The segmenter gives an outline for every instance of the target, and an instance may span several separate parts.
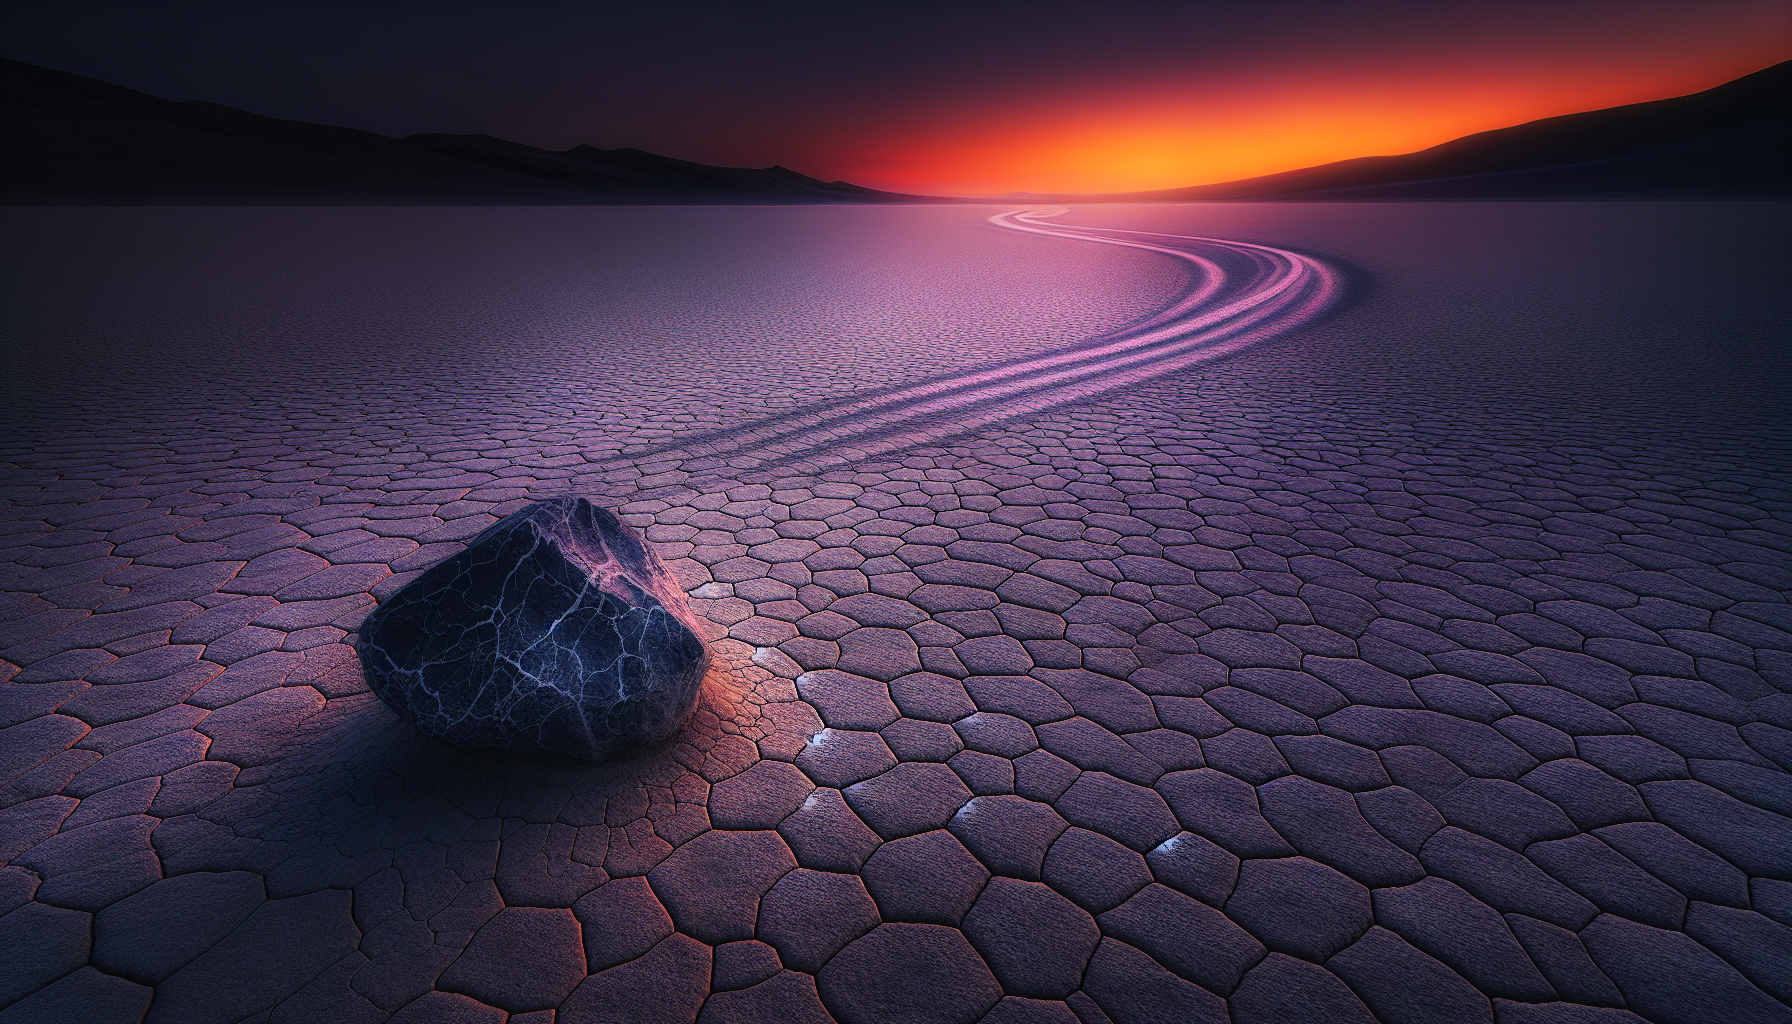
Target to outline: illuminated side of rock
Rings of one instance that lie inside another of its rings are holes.
[[[511,515],[476,537],[465,550],[434,566],[386,600],[364,623],[357,642],[367,681],[377,696],[424,733],[456,746],[563,764],[605,761],[663,741],[687,720],[708,664],[708,652],[679,585],[650,547],[614,515],[583,498],[565,497],[534,504]]]

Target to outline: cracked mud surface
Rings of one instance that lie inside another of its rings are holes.
[[[1164,257],[1005,234],[981,222],[993,210],[9,211],[12,374],[40,382],[9,411],[0,531],[0,862],[0,1020],[581,1021],[1650,1021],[1792,1019],[1792,442],[1782,207],[1764,203],[1081,208],[1076,223],[1212,234],[1318,252],[1356,269],[1358,298],[1331,320],[1211,365],[951,440],[814,471],[741,474],[633,454],[841,396],[1047,351],[1146,319],[1188,283]],[[663,751],[620,765],[568,771],[473,756],[420,739],[366,692],[349,636],[376,602],[529,498],[573,490],[617,509],[652,540],[688,588],[718,658],[691,726]]]

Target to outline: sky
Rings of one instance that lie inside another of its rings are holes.
[[[709,164],[757,167],[779,164],[819,178],[928,195],[1135,191],[1227,181],[1353,157],[1411,152],[1468,134],[1539,118],[1696,92],[1792,57],[1792,0],[1258,0],[1158,2],[756,3],[377,2],[7,0],[0,7],[0,54],[178,100],[201,99],[279,117],[356,127],[398,137],[416,132],[482,133],[549,149],[630,147]]]

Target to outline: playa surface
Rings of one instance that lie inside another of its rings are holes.
[[[1139,326],[1201,287],[1200,270],[1160,252],[1001,230],[986,218],[1015,208],[7,209],[0,547],[0,1020],[551,1021],[1475,1021],[1792,1020],[1792,360],[1786,203],[1417,203],[1077,207],[1056,221],[1275,246],[1336,269],[1342,292],[1321,314],[1217,358],[1058,405],[850,411],[940,380],[987,379]],[[422,741],[365,690],[353,632],[376,602],[528,500],[572,491],[616,509],[667,557],[709,629],[717,663],[691,724],[667,749],[621,764],[568,771],[500,761]],[[793,450],[755,446],[790,422],[810,431]]]

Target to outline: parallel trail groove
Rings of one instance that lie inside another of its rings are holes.
[[[1194,272],[1191,287],[1163,310],[1128,328],[1047,354],[1009,361],[830,402],[624,456],[635,467],[677,466],[691,476],[727,476],[779,468],[826,469],[970,433],[996,423],[1103,395],[1233,353],[1247,346],[1297,330],[1331,308],[1342,294],[1340,273],[1316,258],[1276,247],[1209,237],[1065,225],[1048,220],[1067,211],[1046,208],[1011,211],[988,218],[995,226],[1050,237],[1158,252],[1189,264]]]

